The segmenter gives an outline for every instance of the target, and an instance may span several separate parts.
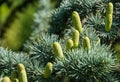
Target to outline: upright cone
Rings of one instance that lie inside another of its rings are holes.
[[[24,65],[20,63],[19,65],[18,63],[18,74],[19,82],[28,82],[27,77],[26,71]]]
[[[62,49],[59,43],[58,42],[54,42],[53,45],[53,49],[54,55],[58,58],[63,59],[64,57]]]
[[[82,30],[82,25],[79,15],[76,11],[73,11],[72,16],[72,20],[74,28],[80,32],[81,34]]]
[[[70,50],[73,46],[73,41],[70,39],[68,39],[66,46],[66,50]]]
[[[109,14],[113,14],[113,5],[110,1],[107,6],[107,10],[106,13]]]
[[[53,68],[53,64],[50,62],[49,61],[45,67],[43,74],[44,78],[49,78],[52,73]]]
[[[72,38],[74,46],[73,45],[74,48],[78,47],[79,41],[79,35],[80,35],[78,31],[79,30],[74,30],[73,34],[73,38]]]
[[[90,41],[88,37],[85,37],[84,40],[84,45],[86,50],[89,50],[91,47]]]
[[[109,32],[111,28],[112,24],[112,20],[113,10],[113,4],[110,2],[107,7],[106,16],[105,27],[105,31]]]
[[[10,82],[12,81],[8,78],[10,77],[4,77],[1,82]]]

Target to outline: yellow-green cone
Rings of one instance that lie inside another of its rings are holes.
[[[18,74],[19,82],[28,82],[27,77],[26,71],[24,65],[22,64],[18,64]]]
[[[59,43],[58,42],[54,42],[53,45],[53,49],[54,55],[58,58],[63,59],[64,57],[62,49]]]
[[[12,81],[8,78],[10,77],[4,77],[1,82],[10,82]]]
[[[107,8],[107,14],[113,14],[113,3],[109,2]]]
[[[73,45],[74,48],[78,47],[79,41],[79,35],[80,35],[78,31],[79,30],[74,30],[73,34],[73,38],[72,38],[74,46]]]
[[[66,50],[70,50],[73,46],[73,41],[70,39],[68,39],[66,46]]]
[[[82,30],[82,25],[79,15],[76,11],[73,11],[72,16],[72,20],[74,28],[80,32],[81,34]]]
[[[110,31],[112,24],[112,14],[108,14],[107,16],[106,14],[106,20],[105,25],[105,29],[107,32]]]
[[[51,76],[53,68],[53,64],[50,62],[49,61],[45,67],[43,74],[44,78],[49,78]]]
[[[84,43],[85,49],[89,50],[91,47],[90,41],[88,37],[85,37],[84,39]]]
[[[109,32],[111,28],[112,24],[112,20],[113,10],[113,5],[110,1],[110,3],[108,3],[106,14],[105,29],[105,31]]]

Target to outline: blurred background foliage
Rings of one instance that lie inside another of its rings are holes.
[[[0,3],[0,45],[6,48],[13,49],[11,50],[17,51],[22,50],[23,45],[25,42],[29,37],[32,31],[31,27],[34,21],[34,15],[38,9],[40,4],[39,5],[39,0],[1,0]],[[50,0],[51,4],[51,7],[54,8],[59,6],[59,2],[60,0],[58,1],[54,0]]]
[[[31,26],[33,22],[34,15],[33,15],[36,11],[38,6],[37,2],[39,1],[36,0],[3,0],[3,3],[1,0],[0,11],[0,42],[3,47],[11,49],[16,51],[21,49],[22,45],[29,36],[31,32]]]
[[[33,19],[32,21],[33,17],[33,13],[35,12],[35,7],[33,7],[30,5],[25,9],[27,10],[23,10],[23,13],[16,13],[17,15],[15,16],[17,16],[14,20],[9,26],[6,30],[6,32],[3,37],[2,44],[2,46],[7,47],[7,46],[14,50],[19,50],[17,49],[21,48],[21,46],[24,42],[29,36],[31,32],[31,28],[29,27],[32,25]]]
[[[39,8],[39,4],[40,6],[39,0],[0,0],[0,45],[6,48],[7,48],[11,49],[15,51],[19,51],[22,50],[23,45],[25,42],[29,37],[32,31],[31,27],[32,27],[34,20],[34,15],[37,11]],[[117,52],[117,57],[119,61],[120,59],[120,40],[118,40],[114,43],[113,47]],[[53,9],[58,7],[60,5],[60,1],[63,1],[61,0],[50,0],[51,4],[51,6]]]

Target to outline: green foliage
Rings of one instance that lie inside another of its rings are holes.
[[[96,31],[96,32],[101,39],[101,43],[110,44],[113,42],[114,42],[114,40],[120,37],[120,30],[118,25],[114,23],[116,23],[116,21],[114,21],[114,20],[115,19],[113,15],[113,19],[113,23],[111,27],[111,30],[108,32],[105,31],[105,16],[100,15],[102,14],[97,13],[96,15],[92,14],[91,14],[87,17],[88,19],[87,18],[88,21],[86,23],[87,26],[93,27]]]
[[[79,14],[81,18],[81,21],[83,21],[85,17],[91,13],[100,12],[102,12],[101,9],[104,10],[105,10],[105,6],[108,1],[109,3],[109,0],[96,0],[98,1],[94,0],[90,1],[92,0],[63,0],[60,6],[61,7],[59,7],[55,10],[53,12],[51,16],[52,20],[51,18],[51,28],[49,29],[50,31],[50,33],[58,34],[58,35],[62,36],[64,35],[64,31],[65,29],[69,29],[71,24],[71,16],[73,11],[77,11]]]
[[[56,72],[56,74],[60,74],[60,75],[69,77],[70,79],[74,79],[74,81],[89,82],[103,81],[107,81],[109,79],[106,79],[106,74],[110,72],[111,71],[114,64],[114,60],[113,60],[111,52],[108,53],[108,51],[107,47],[103,46],[95,46],[95,47],[89,50],[89,52],[85,51],[85,49],[74,50],[65,54],[66,57],[65,58],[63,61],[58,61],[55,63],[55,67],[54,68]],[[101,72],[98,72],[99,71]]]
[[[13,5],[9,5],[5,3],[4,2],[1,6],[0,4],[0,13],[1,17],[0,22],[1,23],[0,28],[3,28],[3,24],[7,21],[7,19],[12,12],[18,5],[22,4],[23,0],[19,0],[17,1],[10,1],[8,2],[12,4]]]
[[[13,71],[17,71],[17,66],[20,62],[21,63],[25,65],[28,77],[28,81],[38,82],[36,81],[45,82],[49,81],[45,79],[44,80],[42,73],[43,75],[43,70],[42,72],[43,66],[38,61],[32,60],[30,59],[28,55],[21,53],[16,53],[9,50],[6,50],[0,47],[0,75],[3,76],[7,76],[5,75],[9,76],[11,75]],[[51,80],[50,78],[49,80]]]
[[[27,44],[25,45],[27,53],[28,51],[32,60],[37,60],[35,59],[39,60],[40,63],[44,65],[46,65],[48,61],[49,62],[50,62],[54,60],[54,56],[52,52],[53,51],[52,44],[59,39],[58,38],[58,37],[54,35],[50,36],[49,34],[40,34],[38,38],[37,36],[37,38],[27,42]]]
[[[0,16],[1,14],[0,19],[0,30],[2,27],[2,25],[5,21],[7,17],[10,12],[10,10],[6,4],[5,3],[1,5],[0,8]]]
[[[33,20],[33,14],[35,11],[37,7],[37,4],[34,2],[37,2],[37,0],[28,0],[30,1],[24,0],[20,0],[16,1],[12,0],[7,0],[2,1],[2,2],[0,6],[0,38],[1,42],[0,45],[1,45],[6,48],[6,47],[8,48],[16,51],[21,49],[23,44],[25,41],[29,36],[31,31],[31,27]]]
[[[106,19],[105,15],[98,13],[95,15],[93,14],[88,16],[88,23],[87,21],[88,25],[89,25],[93,26],[96,30],[98,35],[99,35],[102,40],[101,42],[103,43],[112,44],[110,43],[114,42],[114,40],[119,38],[120,36],[119,21],[118,23],[119,19],[118,21],[119,16],[118,16],[120,11],[119,8],[120,8],[118,4],[120,4],[119,2],[114,2],[116,3],[113,3],[114,8],[113,9],[113,22],[111,28],[112,29],[108,32],[106,32],[104,31],[105,23],[105,17]]]
[[[18,82],[19,81],[18,78],[18,74],[16,70],[12,72],[10,76],[11,81],[14,82]]]
[[[97,81],[108,81],[108,80],[112,82],[114,77],[110,79],[111,78],[107,78],[110,77],[108,73],[111,73],[112,69],[113,69],[115,64],[114,60],[115,60],[112,55],[112,51],[110,51],[110,48],[106,47],[108,46],[102,45],[102,46],[97,44],[97,38],[98,38],[95,33],[94,29],[90,28],[85,28],[84,26],[83,32],[81,34],[80,43],[78,47],[78,49],[73,49],[69,51],[64,51],[66,50],[65,47],[61,47],[63,48],[63,52],[64,56],[65,56],[63,60],[58,60],[60,59],[54,58],[57,60],[52,60],[49,62],[53,62],[53,74],[55,73],[55,75],[51,75],[52,76],[48,79],[50,80],[53,76],[55,81],[55,79],[62,81],[65,79],[62,77],[69,77],[69,79],[75,82],[76,81],[81,81],[85,82],[90,81],[94,82]],[[37,50],[37,52],[35,52],[35,56],[37,61],[41,62],[41,60],[45,61],[40,64],[43,65],[45,66],[49,61],[46,60],[50,58],[50,54],[47,52],[45,52],[45,51],[49,50],[50,53],[52,50],[52,46],[50,46],[47,48],[46,48],[42,46],[41,47],[42,43],[45,46],[49,44],[50,45],[51,45],[55,42],[54,40],[53,42],[54,38],[50,38],[49,39],[48,34],[46,40],[44,39],[44,40],[40,38],[33,42],[33,43],[37,44],[32,46],[31,45],[31,49],[33,53]],[[83,39],[86,35],[87,36],[90,38],[91,42],[91,49],[87,51],[84,48]],[[43,51],[40,50],[45,48],[44,54],[41,54],[44,52]],[[41,57],[46,56],[46,59]],[[52,56],[55,54],[51,53]],[[46,36],[46,35],[41,35],[44,36]],[[36,43],[40,42],[39,43],[39,44]],[[62,78],[64,79],[59,79]],[[45,37],[41,37],[43,38]],[[51,42],[52,39],[52,43]],[[47,41],[48,41],[47,43],[46,42]],[[45,45],[44,43],[46,43]],[[48,57],[47,55],[48,53]],[[45,64],[43,63],[47,63]],[[64,41],[63,42],[64,44]],[[80,70],[82,71],[79,71]],[[99,71],[101,72],[98,72]],[[55,76],[57,77],[54,77]]]
[[[15,20],[6,31],[4,35],[4,38],[2,40],[2,46],[4,47],[8,47],[10,49],[15,50],[19,50],[22,46],[25,41],[29,36],[31,32],[31,28],[33,16],[33,14],[35,11],[35,6],[34,9],[31,5],[27,8],[27,12],[26,10],[24,10],[24,14],[20,14],[20,13],[17,14],[18,16],[17,20],[16,18]],[[27,24],[26,22],[27,20]]]
[[[109,47],[112,47],[105,44],[107,43],[111,45],[112,41],[119,37],[119,21],[118,23],[119,17],[115,14],[119,15],[119,14],[115,12],[119,12],[119,2],[115,2],[113,3],[114,7],[113,20],[112,27],[109,32],[105,32],[105,21],[106,15],[105,17],[107,3],[111,0],[62,0],[62,2],[58,8],[52,12],[51,17],[49,14],[51,10],[52,9],[49,1],[47,2],[44,0],[40,0],[40,4],[38,12],[35,14],[35,18],[34,23],[32,26],[32,33],[29,40],[24,44],[24,49],[23,51],[27,53],[16,53],[4,48],[0,47],[0,73],[1,77],[7,76],[11,77],[13,73],[17,71],[16,67],[17,67],[19,63],[20,63],[25,66],[28,80],[28,82],[83,82],[119,82],[120,80],[120,76],[119,65],[118,60],[116,63],[116,58],[114,55],[114,51]],[[80,22],[82,26],[82,31],[78,32],[78,31],[79,30],[75,28],[77,22],[79,27],[80,26]],[[72,15],[73,11],[74,11],[78,12],[77,17],[75,16],[76,17],[72,19]],[[78,22],[79,16],[81,17],[81,21]],[[20,70],[16,73],[19,75]],[[24,68],[22,65],[22,71]]]
[[[73,14],[70,14],[74,11],[77,11],[79,14],[81,18],[82,23],[83,27],[84,25],[93,26],[91,27],[95,28],[96,32],[99,36],[101,39],[101,43],[111,44],[114,40],[120,37],[119,35],[120,31],[119,26],[120,28],[119,24],[120,25],[118,21],[119,21],[119,11],[120,13],[119,7],[120,9],[119,5],[120,3],[118,2],[114,2],[113,0],[113,5],[115,6],[114,9],[113,18],[113,22],[111,28],[112,29],[108,32],[105,31],[105,21],[106,17],[105,15],[106,11],[106,7],[109,1],[110,0],[99,0],[101,1],[97,0],[98,1],[94,0],[91,1],[87,0],[69,0],[65,1],[63,0],[63,1],[60,6],[61,7],[59,7],[53,12],[51,16],[52,18],[50,25],[51,24],[49,31],[52,35],[52,33],[56,34],[60,36],[64,36],[66,33],[66,29],[69,29],[73,27],[71,26],[75,26],[70,24],[72,24],[71,19],[72,21],[71,16]]]
[[[29,57],[25,54],[21,53],[17,53],[10,51],[12,50],[3,49],[1,46],[0,49],[0,74],[4,73],[2,74],[5,75],[7,74],[8,76],[10,74],[13,69],[14,71],[15,66],[19,63],[22,63],[26,65],[27,63],[28,61],[29,63]]]
[[[31,38],[37,37],[37,33],[38,34],[42,32],[46,32],[49,27],[49,23],[50,19],[49,16],[50,12],[52,9],[50,3],[50,1],[40,0],[39,1],[39,5],[40,3],[38,10],[35,15],[34,22],[33,26],[32,24],[32,29],[33,31],[30,38]]]

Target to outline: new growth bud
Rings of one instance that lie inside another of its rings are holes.
[[[110,30],[112,25],[112,21],[113,9],[113,4],[111,3],[109,3],[107,7],[106,18],[105,25],[105,29],[108,33]]]
[[[74,28],[80,32],[81,34],[82,30],[82,25],[79,15],[76,11],[73,11],[72,16],[72,20]]]
[[[89,50],[91,47],[90,41],[88,37],[85,37],[84,39],[84,43],[85,49]]]
[[[49,78],[52,73],[53,68],[53,64],[50,62],[49,61],[45,67],[43,74],[44,78]]]
[[[68,39],[66,46],[66,50],[70,50],[73,46],[73,41],[70,39]]]
[[[74,48],[78,47],[79,41],[79,35],[80,35],[78,31],[79,30],[74,30],[73,34],[73,38],[72,38],[74,46],[73,45]]]
[[[10,77],[4,77],[1,82],[10,82],[12,81],[8,78]]]
[[[53,50],[54,54],[57,58],[63,59],[64,57],[62,49],[59,43],[58,42],[54,42],[53,46]]]
[[[107,6],[107,14],[113,14],[113,5],[110,1]]]
[[[19,82],[29,82],[27,80],[27,76],[25,68],[23,64],[18,64],[18,74]]]

